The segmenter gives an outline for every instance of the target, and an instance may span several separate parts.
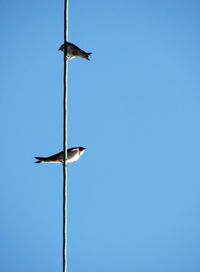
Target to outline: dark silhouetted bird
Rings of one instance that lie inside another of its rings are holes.
[[[76,162],[84,152],[86,148],[82,147],[75,147],[67,150],[67,163],[69,163]],[[47,157],[35,157],[38,161],[35,162],[38,163],[64,163],[64,152],[61,152],[54,155]]]
[[[62,44],[58,50],[61,51],[63,51],[67,49],[67,59],[70,60],[73,58],[80,57],[84,58],[85,59],[90,60],[89,57],[92,53],[87,53],[75,45],[69,42],[64,43],[66,44]]]

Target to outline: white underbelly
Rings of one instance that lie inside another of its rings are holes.
[[[69,156],[67,159],[68,164],[69,163],[77,161],[79,158],[79,154],[77,151],[75,155],[74,153],[73,156]]]

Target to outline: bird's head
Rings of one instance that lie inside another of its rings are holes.
[[[79,150],[81,156],[85,151],[87,149],[83,147],[79,147]]]
[[[64,51],[64,44],[62,44],[58,50],[59,51]]]

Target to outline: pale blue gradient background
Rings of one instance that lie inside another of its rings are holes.
[[[69,62],[69,94],[68,143],[69,147],[82,145],[88,149],[79,161],[68,168],[69,196],[68,202],[69,272],[134,272],[200,272],[200,75],[200,1],[124,1],[69,1],[69,40],[85,50],[93,52],[90,62],[79,58]],[[54,1],[40,0],[28,1],[0,0],[0,23],[1,27],[0,60],[1,145],[0,198],[0,272],[26,271],[33,272],[58,272],[62,269],[62,165],[35,165],[33,156],[42,156],[54,154],[62,150],[63,140],[63,54],[57,50],[63,41],[63,0]]]

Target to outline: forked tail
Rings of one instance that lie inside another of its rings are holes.
[[[85,54],[87,60],[90,60],[89,57],[92,53],[90,52]]]
[[[34,163],[44,163],[45,162],[45,158],[43,157],[35,157],[35,159],[39,160]]]

